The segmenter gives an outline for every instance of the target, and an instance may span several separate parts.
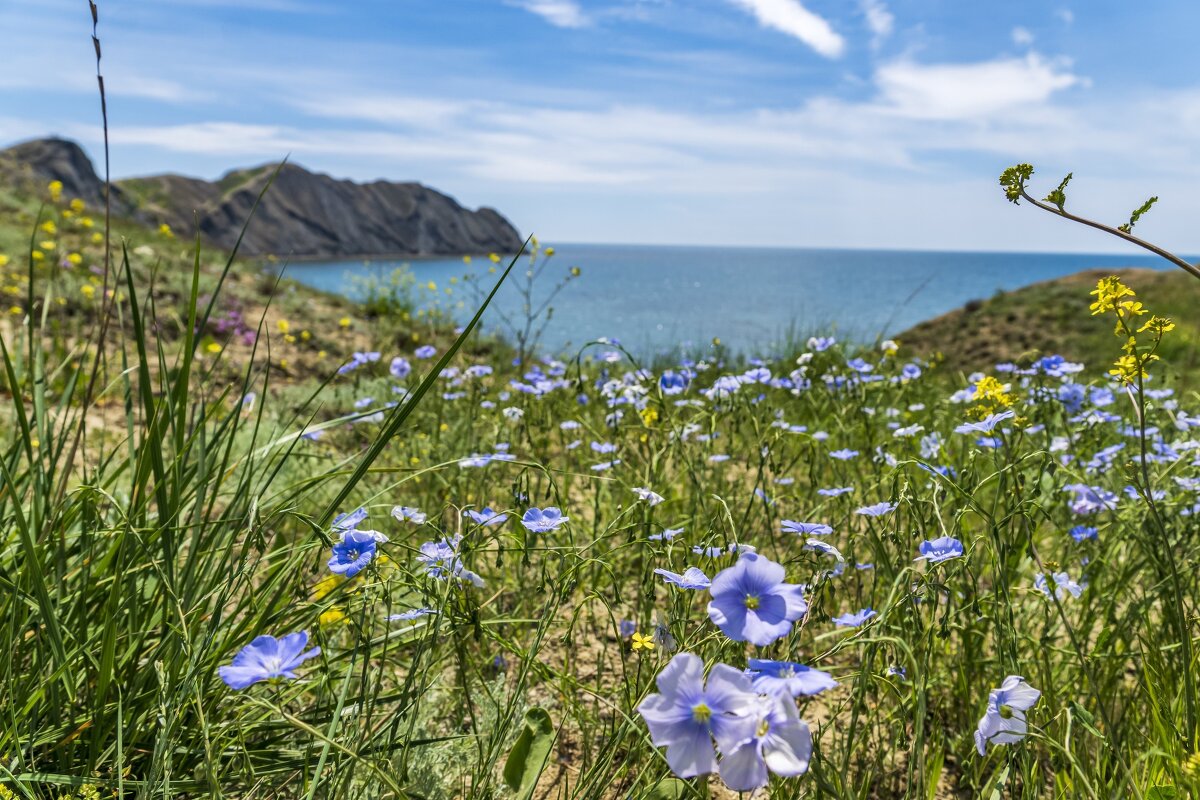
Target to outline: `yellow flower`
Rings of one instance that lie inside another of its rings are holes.
[[[339,327],[344,329],[349,328],[352,322],[351,318],[348,316],[343,316],[338,322]]]
[[[9,308],[9,314],[16,316],[22,314],[23,310],[18,306],[14,305]]]
[[[277,323],[278,330],[283,334],[287,334],[290,328],[289,322],[285,319],[280,319]]]
[[[1148,313],[1141,302],[1135,301],[1122,301],[1118,307],[1118,313],[1124,313],[1132,315],[1142,315]]]
[[[289,334],[285,334],[284,339],[286,343],[292,344],[296,342],[296,336]]]
[[[301,331],[300,336],[300,340],[308,342],[311,338],[311,333],[306,329]]]
[[[71,200],[69,205],[71,210],[76,213],[80,213],[84,211],[86,207],[84,201],[78,198],[75,198]]]
[[[96,232],[92,234],[91,240],[93,244],[100,244],[104,242],[104,238],[103,234],[99,232]]]
[[[53,220],[47,220],[39,226],[41,230],[50,235],[55,235],[57,232],[57,227]]]
[[[289,366],[289,363],[287,359],[280,359],[278,365],[281,370],[287,370]]]
[[[327,352],[324,350],[320,350],[317,354],[317,358],[319,359],[323,359],[327,357]]]
[[[1144,367],[1149,361],[1157,360],[1158,356],[1150,355],[1141,361],[1134,355],[1124,355],[1114,363],[1114,367],[1107,372],[1127,384],[1135,383],[1139,378],[1143,379],[1149,376]]]
[[[432,292],[437,290],[437,283],[431,280],[426,285],[427,289]]]
[[[647,407],[641,411],[642,422],[648,427],[650,427],[658,420],[659,416],[658,412],[655,408]]]
[[[444,422],[440,424],[439,429],[441,432],[445,432],[449,430],[449,425]]]
[[[652,636],[640,634],[636,632],[632,634],[632,650],[653,650],[655,646]]]
[[[574,266],[570,268],[570,273],[572,277],[578,277],[581,275],[581,271],[578,266]]]
[[[463,263],[468,265],[472,263],[472,257],[469,255],[464,255],[463,258]]]
[[[7,266],[9,262],[9,256],[2,254],[0,254],[0,268]]]
[[[543,250],[545,257],[550,257],[554,255],[556,251],[554,247],[548,247]]]
[[[72,253],[67,256],[67,261],[73,265],[77,266],[81,264],[83,260],[82,256],[78,253]]]
[[[50,240],[45,240],[41,242],[40,241],[39,246],[42,250],[49,251],[56,249],[57,245],[56,241]]]
[[[40,251],[33,251],[32,256],[33,260],[37,262],[44,260],[45,254]]]
[[[81,293],[87,298],[90,299],[94,298],[95,292],[95,287],[89,284],[84,284],[80,289]]]
[[[211,342],[206,345],[206,351],[213,354],[220,353],[222,349],[221,345],[215,342]]]
[[[414,466],[418,465],[420,462],[420,458],[416,456],[412,456],[410,459],[410,464]]]
[[[58,202],[61,198],[63,187],[62,181],[55,180],[48,183],[48,189],[52,202]]]
[[[317,601],[322,600],[346,580],[342,576],[335,574],[329,574],[313,586],[311,593],[313,599]]]
[[[1169,318],[1165,318],[1156,316],[1152,316],[1137,332],[1142,332],[1151,331],[1160,335],[1175,329],[1175,323]]]
[[[319,625],[326,626],[336,624],[345,620],[347,615],[340,609],[336,608],[332,608],[322,613],[319,617]]]
[[[92,228],[94,225],[94,220],[89,217],[84,217],[80,219],[80,225],[85,228]],[[102,235],[98,240],[94,235],[93,240],[102,241]]]
[[[164,223],[159,226],[158,231],[163,237],[170,239],[174,239],[174,234],[172,230],[168,224]]]
[[[488,257],[490,261],[494,264],[498,263],[502,260],[499,255],[495,253],[490,253]]]
[[[1127,286],[1123,284],[1117,276],[1109,276],[1099,280],[1096,289],[1089,294],[1096,296],[1097,300],[1091,304],[1090,309],[1093,315],[1115,310],[1117,301],[1124,297],[1130,297],[1135,296],[1135,292]]]

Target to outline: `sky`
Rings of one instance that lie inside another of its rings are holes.
[[[1194,69],[1194,31],[1200,28],[1200,4],[1190,0],[1063,0],[255,0],[98,0],[115,178],[168,171],[214,179],[230,169],[289,158],[311,169],[354,180],[416,180],[449,193],[468,206],[490,205],[545,241],[924,249],[1128,252],[1126,244],[1004,200],[996,181],[1004,166],[1028,161],[1044,194],[1069,170],[1075,174],[1067,208],[1117,224],[1151,194],[1161,200],[1137,232],[1175,251],[1200,253],[1200,79]],[[0,0],[0,145],[52,134],[75,139],[95,158],[102,149],[87,0]]]

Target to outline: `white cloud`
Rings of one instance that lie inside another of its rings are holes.
[[[902,115],[923,119],[973,119],[984,118],[1025,106],[1045,102],[1053,93],[1083,83],[1082,79],[1069,71],[1069,64],[1060,61],[1046,60],[1034,52],[1025,57],[956,64],[921,64],[908,60],[895,61],[878,68],[876,79],[885,102]]]
[[[1019,46],[1031,46],[1034,41],[1034,34],[1026,28],[1019,26],[1012,29],[1011,35],[1013,42]]]
[[[895,18],[882,0],[861,0],[860,5],[868,27],[872,34],[872,47],[877,48],[893,31]]]
[[[841,55],[845,46],[844,40],[830,25],[826,20],[807,9],[796,0],[730,0],[736,5],[752,13],[763,26],[778,30],[802,41],[823,56],[835,58]]]
[[[588,26],[590,21],[578,3],[573,0],[509,0],[509,4],[522,8],[541,17],[554,26],[565,28],[579,28]]]
[[[1073,23],[1075,19],[1074,13],[1069,8],[1061,8],[1055,12],[1057,17],[1065,24],[1069,25]]]

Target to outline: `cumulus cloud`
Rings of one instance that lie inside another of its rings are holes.
[[[835,58],[844,53],[845,41],[825,19],[808,10],[796,0],[730,0],[734,4],[753,14],[761,25],[778,30],[801,41],[823,56]]]
[[[1022,58],[1007,58],[978,62],[942,64],[922,64],[906,59],[883,65],[875,75],[883,98],[897,113],[914,118],[933,119],[959,119],[984,118],[1027,105],[1044,102],[1055,92],[1081,84],[1082,79],[1070,71],[1070,64],[1064,61],[1045,59],[1034,52]]]

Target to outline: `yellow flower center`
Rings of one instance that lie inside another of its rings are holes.
[[[708,722],[712,715],[711,709],[704,703],[699,703],[693,707],[692,712],[693,719],[697,722],[702,723]]]
[[[745,599],[745,607],[749,610],[754,610],[758,608],[760,604],[760,600],[757,596],[748,594]]]

